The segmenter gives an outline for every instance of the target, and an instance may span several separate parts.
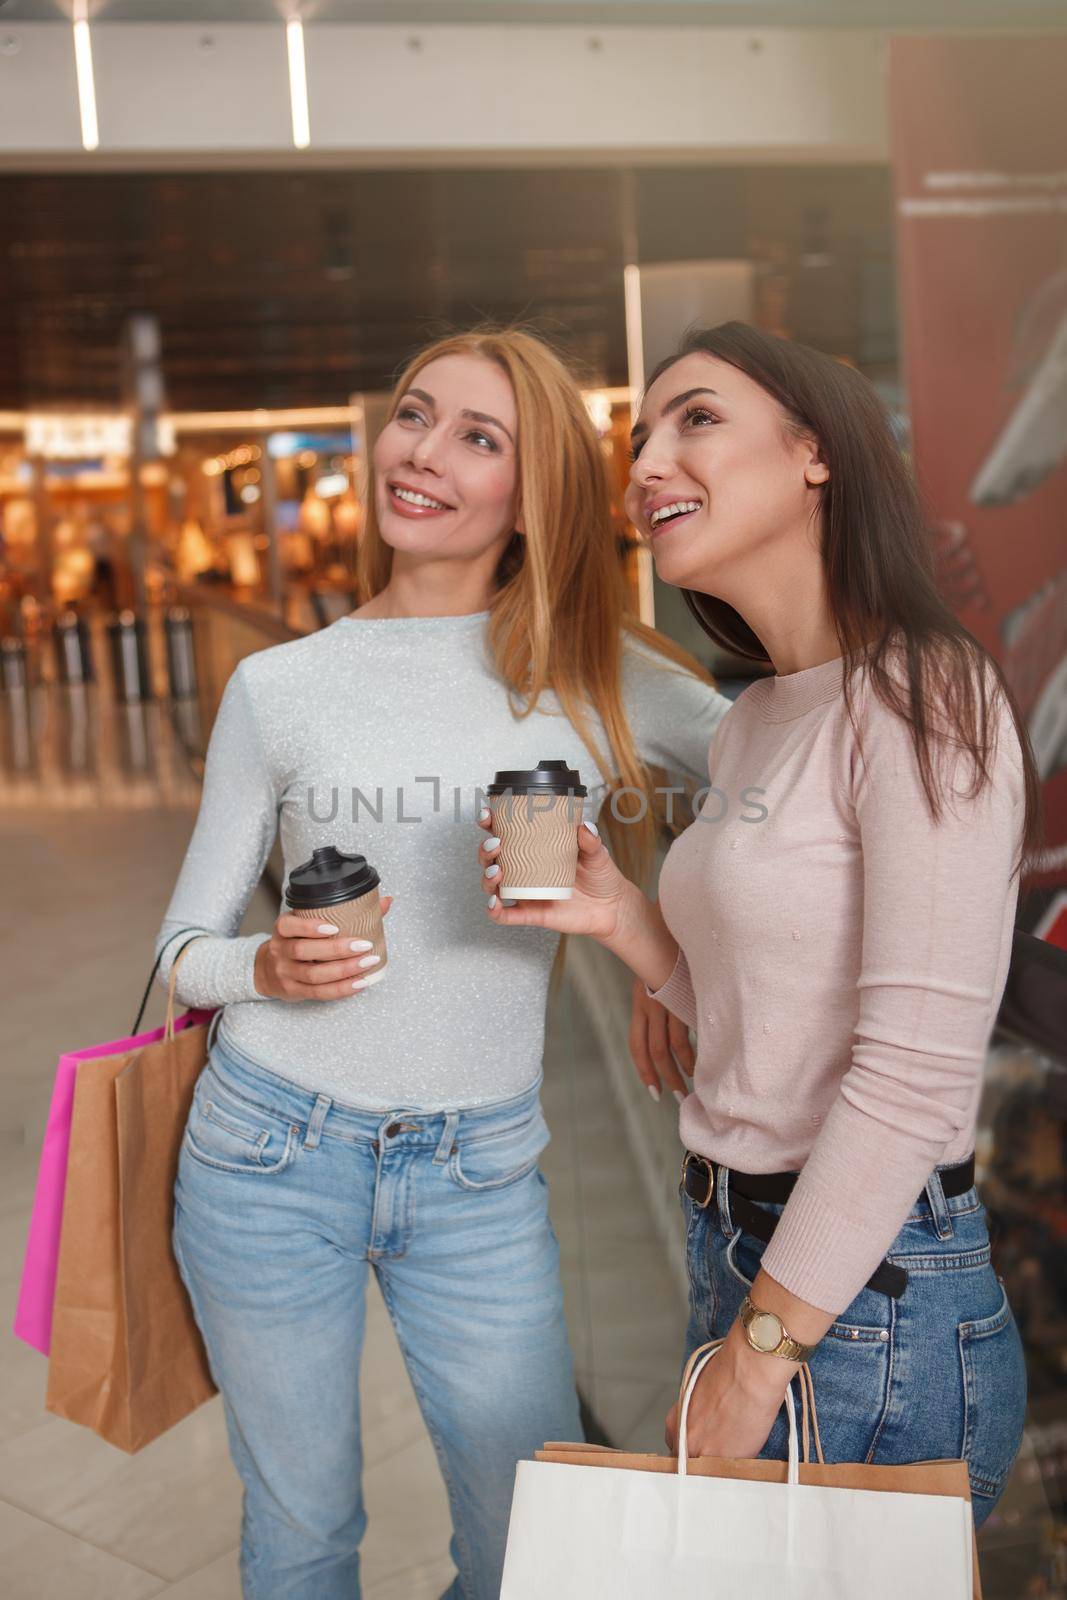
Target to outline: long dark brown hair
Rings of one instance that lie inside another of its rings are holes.
[[[1000,666],[953,614],[937,586],[933,544],[912,475],[897,445],[886,413],[872,385],[853,369],[817,351],[734,321],[687,333],[676,353],[660,363],[647,382],[649,387],[678,360],[693,353],[708,353],[745,373],[780,404],[791,432],[816,441],[830,477],[820,490],[821,547],[828,607],[844,658],[867,676],[880,700],[909,724],[925,795],[934,819],[940,818],[945,797],[933,746],[935,731],[966,751],[972,763],[972,796],[978,796],[990,778],[999,702],[1008,705],[1021,746],[1025,792],[1025,818],[1017,871],[1035,859],[1041,843],[1040,784],[1024,720]],[[771,660],[761,640],[733,606],[714,596],[683,589],[684,598],[704,631],[727,651],[766,664]],[[854,723],[853,673],[845,673],[846,706]],[[891,667],[899,650],[906,665],[905,682]]]

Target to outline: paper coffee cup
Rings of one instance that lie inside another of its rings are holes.
[[[346,938],[370,940],[373,948],[365,954],[377,954],[381,963],[363,974],[365,984],[370,985],[384,977],[388,964],[383,922],[380,907],[380,880],[377,872],[361,854],[347,855],[330,846],[315,848],[311,859],[293,870],[289,877],[285,898],[291,914],[316,922],[331,922]]]
[[[576,874],[578,854],[577,829],[581,822],[586,789],[581,783],[579,773],[561,760],[539,760],[536,768],[498,771],[486,795],[494,835],[502,841],[496,860],[502,869],[497,892],[504,898],[536,900],[559,900],[571,898]]]

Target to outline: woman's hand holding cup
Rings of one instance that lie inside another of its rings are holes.
[[[666,925],[658,906],[621,872],[601,840],[594,824],[585,820],[578,825],[573,886],[560,898],[530,898],[537,890],[516,891],[517,898],[508,899],[508,881],[496,858],[502,841],[493,831],[493,812],[487,807],[478,818],[479,825],[488,836],[477,852],[482,869],[481,883],[491,920],[500,925],[541,927],[563,934],[581,934],[592,937],[614,953],[649,989],[660,989],[671,975],[678,959],[678,945]],[[506,830],[510,813],[502,811]]]
[[[499,865],[496,859],[502,842],[491,834],[492,820],[488,809],[479,816],[479,825],[489,837],[479,848],[478,857],[483,872],[481,886],[487,897],[490,918],[498,924],[547,928],[560,933],[583,934],[607,944],[618,934],[627,898],[639,892],[632,883],[623,875],[600,839],[594,824],[584,821],[578,828],[578,859],[573,891],[568,899],[507,901],[506,888],[501,899]]]
[[[328,906],[317,923],[287,911],[278,917],[270,938],[255,952],[254,985],[262,996],[286,1001],[335,1000],[361,992],[363,982],[379,963],[368,940],[354,940],[331,929]],[[392,896],[380,896],[381,915],[385,916],[392,903]]]

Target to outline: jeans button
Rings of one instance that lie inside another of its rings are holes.
[[[385,1133],[385,1137],[390,1138],[394,1138],[399,1132],[402,1125],[398,1122],[393,1122],[387,1126]]]

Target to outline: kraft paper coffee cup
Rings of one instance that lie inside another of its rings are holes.
[[[571,898],[576,874],[578,854],[577,829],[582,820],[586,789],[581,783],[579,773],[561,760],[540,760],[534,769],[498,771],[486,794],[494,835],[502,841],[496,860],[502,869],[497,893],[503,898],[558,900]]]
[[[362,975],[367,986],[380,981],[387,969],[387,953],[380,904],[380,880],[377,872],[362,855],[342,853],[332,846],[315,848],[311,859],[293,870],[289,877],[285,897],[290,913],[317,923],[330,921],[346,938],[370,940],[373,948],[365,954],[378,954],[380,964]]]

